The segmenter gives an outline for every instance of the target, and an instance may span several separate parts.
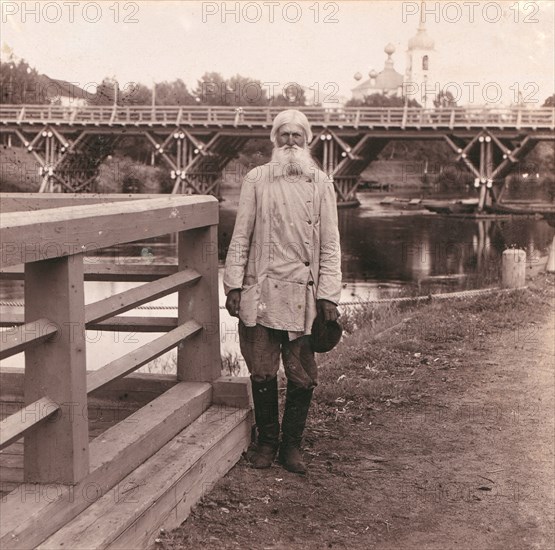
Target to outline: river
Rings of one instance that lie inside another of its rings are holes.
[[[357,208],[338,209],[342,254],[343,290],[340,302],[349,303],[416,293],[443,292],[497,285],[500,274],[500,258],[504,249],[513,246],[525,249],[531,267],[545,259],[555,230],[543,220],[517,217],[481,220],[450,217],[379,204],[382,196],[371,192],[361,192],[357,195],[362,204]],[[225,254],[231,238],[240,193],[234,189],[224,189],[225,200],[220,204],[219,245],[219,289],[221,354],[233,354],[240,358],[236,319],[226,314],[222,282]],[[87,331],[87,368],[94,370],[153,339],[157,334],[136,334]],[[123,262],[175,263],[175,238],[169,237],[102,250],[104,260]],[[86,282],[85,287],[85,302],[91,303],[132,287],[133,283]],[[127,314],[175,316],[176,298],[173,294]],[[21,303],[23,298],[23,283],[15,281],[0,281],[0,302]],[[1,366],[23,367],[23,353],[2,361]],[[161,370],[171,354],[142,370]],[[12,311],[23,311],[18,307]]]

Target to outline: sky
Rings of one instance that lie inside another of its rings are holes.
[[[121,87],[138,81],[151,87],[153,82],[181,79],[192,89],[205,71],[217,71],[227,78],[238,74],[263,81],[266,89],[278,90],[289,81],[314,88],[322,99],[343,96],[350,99],[352,88],[358,85],[353,75],[359,71],[365,80],[371,69],[382,70],[385,59],[384,46],[390,42],[397,48],[393,56],[396,71],[404,74],[408,39],[415,35],[422,14],[428,34],[435,42],[437,84],[460,96],[459,104],[513,103],[519,98],[532,106],[540,106],[555,90],[554,1],[425,2],[423,14],[421,3],[392,0],[369,1],[223,2],[161,1],[34,2],[16,2],[1,0],[1,31],[4,61],[10,50],[47,76],[73,82],[89,90],[105,77],[116,77]]]

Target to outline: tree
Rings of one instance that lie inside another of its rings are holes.
[[[0,103],[5,104],[45,104],[49,102],[47,96],[47,89],[43,79],[36,70],[29,65],[26,61],[22,60],[17,61],[12,58],[5,62],[0,62]]]
[[[105,77],[97,87],[95,95],[91,100],[90,103],[94,105],[114,105],[117,93],[120,97],[117,97],[118,101],[118,105],[122,101],[119,92],[119,86],[116,80],[112,78]]]
[[[273,97],[271,101],[272,106],[282,106],[291,107],[302,106],[306,105],[306,99],[305,92],[303,88],[297,84],[291,84],[285,88],[282,94],[278,95],[275,99]]]
[[[261,81],[242,76],[238,74],[226,80],[221,74],[214,72],[206,72],[198,82],[197,88],[194,92],[197,102],[206,105],[235,106],[264,106],[269,104],[267,92]]]
[[[457,103],[454,97],[450,91],[445,91],[441,90],[436,97],[433,102],[433,103],[436,108],[452,108],[457,106]]]
[[[551,108],[555,107],[555,93],[547,98],[546,98],[546,99],[543,105],[543,107],[551,107]]]
[[[422,107],[415,99],[409,99],[407,103],[405,97],[399,96],[389,96],[379,93],[375,93],[365,96],[364,100],[352,99],[346,103],[346,107],[381,107],[385,108],[390,107],[404,107],[406,103],[408,107]]]
[[[140,83],[127,83],[120,91],[120,104],[125,105],[149,105],[152,101],[152,90],[146,86]]]
[[[196,103],[195,97],[188,89],[185,83],[181,79],[177,79],[171,82],[165,81],[160,83],[156,83],[156,88],[155,101],[157,105],[192,105]]]

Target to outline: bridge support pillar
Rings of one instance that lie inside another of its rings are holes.
[[[457,154],[457,161],[463,161],[475,177],[474,186],[479,189],[479,195],[478,212],[482,211],[494,203],[499,201],[504,191],[504,178],[513,170],[515,165],[535,146],[536,141],[528,135],[521,143],[499,139],[491,130],[485,129],[480,131],[477,135],[465,144],[463,139],[453,135],[444,135],[445,140]]]
[[[389,139],[373,139],[368,135],[363,133],[343,139],[330,129],[323,129],[310,145],[312,154],[320,161],[324,172],[333,176],[338,206],[356,206],[360,204],[356,195],[360,174],[369,163],[374,160],[387,143]]]
[[[14,132],[28,152],[32,154],[39,164],[39,174],[41,181],[38,192],[89,192],[97,174],[98,167],[110,151],[113,144],[117,138],[112,136],[94,136],[85,130],[78,133],[76,137],[70,139],[63,135],[60,130],[51,125],[46,125],[31,138],[28,138],[22,130],[16,128]],[[93,154],[87,151],[91,147],[95,149]]]
[[[249,138],[248,136],[229,135],[223,132],[217,132],[208,138],[195,136],[193,131],[177,126],[161,143],[156,136],[146,131],[144,133],[154,147],[155,153],[161,156],[171,170],[170,175],[174,183],[171,193],[192,194],[211,194],[220,199],[220,177],[223,170],[230,160],[236,156],[240,149]]]

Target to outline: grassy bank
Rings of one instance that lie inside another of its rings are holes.
[[[181,548],[368,548],[376,544],[384,548],[409,548],[392,542],[427,514],[433,527],[444,510],[445,503],[407,498],[407,489],[418,491],[445,466],[445,476],[460,475],[469,460],[464,453],[476,454],[480,439],[471,432],[476,426],[461,426],[460,417],[442,418],[442,411],[454,410],[504,376],[505,360],[497,355],[528,347],[526,359],[533,362],[540,327],[544,326],[554,298],[554,277],[541,274],[530,282],[527,290],[430,303],[403,308],[369,309],[349,316],[354,328],[331,353],[319,356],[319,379],[305,435],[305,454],[310,474],[305,478],[286,472],[276,464],[271,470],[252,470],[244,458],[214,487],[208,487],[204,497],[181,528],[161,536],[158,547],[170,550]],[[480,515],[465,502],[459,516],[469,515],[468,522],[479,521]],[[505,380],[518,395],[521,371]],[[447,539],[428,548],[452,548]],[[494,399],[511,394],[492,389]],[[421,422],[440,415],[441,422]],[[482,500],[481,486],[473,502]],[[492,520],[492,525],[505,521],[505,517]]]

